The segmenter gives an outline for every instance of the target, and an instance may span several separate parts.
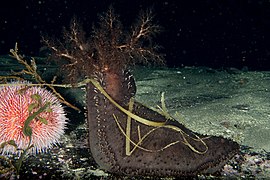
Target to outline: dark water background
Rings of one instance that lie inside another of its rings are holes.
[[[193,66],[204,66],[216,68],[235,67],[240,69],[245,68],[253,70],[269,70],[270,44],[270,2],[266,0],[233,0],[221,1],[211,0],[201,1],[197,0],[185,1],[172,0],[162,1],[146,0],[148,1],[139,0],[133,1],[119,0],[115,1],[107,0],[102,1],[90,0],[71,1],[63,0],[29,0],[21,1],[6,1],[0,8],[0,54],[4,55],[8,53],[10,48],[14,47],[15,42],[19,43],[20,50],[27,55],[36,56],[43,55],[40,51],[43,45],[40,41],[42,35],[47,35],[59,38],[62,33],[63,27],[68,27],[72,17],[75,16],[82,22],[86,32],[90,33],[93,23],[97,22],[97,15],[106,11],[111,4],[119,15],[125,27],[129,27],[136,19],[140,11],[152,7],[155,15],[155,21],[163,27],[163,32],[156,37],[155,41],[163,47],[162,52],[166,54],[167,63],[170,67]]]

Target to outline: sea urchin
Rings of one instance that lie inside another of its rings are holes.
[[[7,142],[11,140],[14,140],[18,147],[18,149],[25,149],[28,147],[30,138],[23,133],[24,124],[27,118],[31,115],[31,111],[29,111],[29,106],[35,103],[35,99],[33,99],[33,95],[37,95],[40,97],[40,101],[41,105],[50,102],[50,111],[43,111],[37,116],[41,119],[45,119],[46,123],[42,122],[36,117],[31,121],[29,125],[32,128],[31,143],[33,146],[30,151],[32,153],[36,153],[45,151],[51,147],[52,145],[57,143],[61,135],[63,135],[67,123],[67,119],[64,110],[57,97],[52,93],[44,88],[35,86],[26,86],[30,82],[14,82],[8,86],[0,86],[0,144]],[[17,149],[11,145],[6,145],[0,152],[3,154],[18,153]]]

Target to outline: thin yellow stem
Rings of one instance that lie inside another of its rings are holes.
[[[178,132],[182,135],[183,141],[181,142],[190,148],[190,149],[196,153],[200,154],[204,154],[208,151],[208,147],[206,143],[204,142],[202,138],[201,138],[195,134],[193,134],[196,138],[191,137],[180,128],[176,126],[170,125],[165,125],[166,121],[164,122],[158,122],[146,119],[138,116],[132,113],[131,111],[127,110],[114,101],[101,86],[98,81],[94,80],[95,79],[90,79],[91,83],[112,103],[124,113],[131,118],[143,124],[150,126],[155,127],[147,133],[141,138],[140,137],[140,131],[138,130],[139,139],[138,143],[133,142],[130,137],[130,135],[131,127],[127,126],[131,126],[131,122],[126,125],[129,129],[125,132],[119,123],[116,116],[113,114],[115,120],[120,130],[124,135],[126,138],[126,145],[129,146],[129,147],[126,147],[126,153],[127,155],[131,155],[133,151],[137,148],[144,149],[142,150],[153,152],[156,150],[151,150],[141,147],[140,145],[145,138],[151,133],[157,129],[160,128],[168,128],[174,130]],[[200,142],[205,146],[205,150],[204,151],[200,151],[196,149],[190,144],[186,138],[186,137],[190,137],[192,140]],[[157,151],[160,151],[173,145],[181,141],[176,141],[169,144]],[[165,112],[166,109],[164,101],[164,97],[162,100],[163,101],[162,108]],[[135,147],[130,151],[130,143],[132,143]],[[166,113],[164,113],[168,115],[170,114]]]

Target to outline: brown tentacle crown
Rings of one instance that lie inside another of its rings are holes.
[[[132,27],[130,32],[124,32],[118,16],[114,12],[111,7],[105,14],[101,15],[99,24],[93,28],[90,38],[86,39],[85,34],[81,27],[77,24],[76,20],[71,20],[71,30],[64,32],[64,43],[54,43],[48,39],[44,41],[51,48],[56,59],[61,60],[62,67],[66,70],[66,79],[69,79],[74,85],[79,78],[86,78],[90,79],[86,90],[88,116],[89,136],[90,149],[95,160],[102,169],[115,174],[137,176],[158,176],[162,177],[175,176],[194,176],[200,174],[212,174],[220,170],[228,160],[232,158],[239,150],[239,145],[231,140],[220,137],[213,136],[209,137],[193,132],[169,116],[164,105],[162,113],[154,111],[135,101],[136,86],[133,76],[128,70],[129,66],[138,63],[147,63],[151,61],[159,63],[163,63],[163,56],[157,53],[158,47],[152,42],[154,35],[161,29],[153,23],[153,17],[150,10],[145,13],[141,13],[136,23]]]

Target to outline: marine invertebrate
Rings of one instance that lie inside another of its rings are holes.
[[[153,36],[159,31],[159,27],[153,23],[153,17],[150,11],[143,13],[139,16],[138,22],[132,27],[130,32],[125,33],[118,17],[111,7],[107,12],[101,16],[98,26],[94,27],[90,38],[86,40],[84,31],[80,28],[75,20],[72,20],[70,32],[65,31],[65,43],[54,43],[53,41],[45,39],[45,43],[52,49],[54,58],[58,60],[67,71],[66,77],[75,85],[79,78],[88,78],[86,91],[88,116],[87,118],[89,130],[89,142],[91,151],[94,158],[101,168],[110,172],[118,174],[131,175],[179,176],[191,176],[203,173],[215,173],[238,151],[239,145],[233,141],[219,137],[208,137],[191,131],[168,115],[164,104],[162,105],[163,113],[159,113],[150,109],[133,99],[136,93],[136,86],[135,81],[132,75],[129,71],[129,66],[135,63],[146,63],[150,61],[159,62],[163,62],[163,56],[157,52],[158,48],[152,41]]]
[[[87,39],[81,25],[79,25],[77,19],[73,18],[70,24],[70,31],[64,29],[63,43],[49,38],[43,38],[46,45],[53,50],[53,59],[57,60],[60,63],[67,74],[65,76],[69,81],[74,82],[78,81],[78,78],[86,76],[91,77],[96,77],[96,72],[111,71],[109,70],[117,71],[121,71],[128,68],[131,65],[141,63],[148,63],[152,62],[157,63],[162,63],[164,59],[162,54],[157,53],[159,46],[153,43],[153,36],[161,30],[161,28],[153,23],[153,18],[152,11],[142,12],[137,21],[131,28],[130,32],[125,32],[123,26],[119,20],[119,16],[114,13],[114,10],[111,6],[107,12],[99,16],[100,23],[98,25],[94,26],[89,38]]]
[[[29,151],[33,153],[41,152],[45,151],[59,140],[60,136],[64,134],[64,130],[67,123],[67,119],[64,110],[57,97],[56,97],[50,92],[44,88],[38,87],[28,87],[29,82],[24,81],[12,82],[9,86],[0,86],[0,144],[13,140],[16,146],[7,144],[2,148],[0,152],[4,154],[15,153],[19,153],[23,150],[28,148],[30,144],[33,146]]]

